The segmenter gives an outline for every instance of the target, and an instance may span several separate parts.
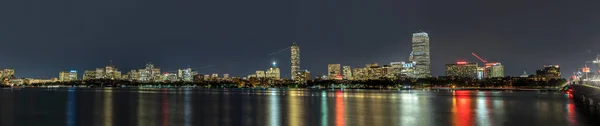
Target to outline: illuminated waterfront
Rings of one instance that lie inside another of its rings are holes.
[[[41,124],[48,125],[88,125],[92,126],[121,125],[156,126],[181,125],[185,126],[200,125],[247,125],[270,126],[286,125],[295,126],[309,125],[318,126],[333,125],[337,126],[354,125],[492,125],[597,125],[597,122],[592,122],[589,118],[597,118],[589,113],[579,109],[572,99],[561,92],[516,91],[512,92],[492,91],[413,91],[379,90],[296,90],[271,89],[261,90],[237,89],[195,89],[191,90],[181,89],[177,90],[147,89],[142,90],[134,89],[72,89],[62,88],[60,89],[0,89],[1,102],[0,107],[0,125],[4,126]]]

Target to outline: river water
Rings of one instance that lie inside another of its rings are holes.
[[[390,126],[395,125],[418,126],[434,126],[451,125],[468,126],[472,125],[487,126],[543,125],[547,126],[586,125],[599,125],[590,111],[574,103],[574,99],[561,92],[513,91],[439,91],[373,90],[338,90],[262,89],[115,89],[108,88],[101,89],[0,89],[0,126],[40,125],[49,126],[110,126],[114,125],[133,126],[188,126],[203,125],[210,126],[233,125],[278,126],[282,125],[297,126]]]

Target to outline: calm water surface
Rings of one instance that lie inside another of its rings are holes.
[[[557,92],[537,92],[449,91],[400,91],[378,90],[297,90],[271,89],[262,90],[236,89],[218,89],[214,90],[200,89],[182,89],[176,90],[146,89],[142,90],[134,89],[0,89],[0,126],[38,125],[51,126],[110,126],[115,125],[138,126],[191,126],[200,125],[215,126],[219,125],[294,126],[327,126],[331,125],[340,126],[389,126],[393,125],[422,126],[458,125],[462,126],[475,125],[485,126],[520,125],[598,125],[587,111],[578,109],[580,105],[576,105],[573,100],[563,93]]]

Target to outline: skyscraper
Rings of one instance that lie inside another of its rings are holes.
[[[293,45],[291,47],[291,79],[296,81],[301,80],[301,77],[300,77],[302,73],[300,71],[300,50],[296,43],[297,42],[293,42]]]
[[[340,64],[328,64],[328,79],[342,79],[341,76]]]
[[[413,34],[412,43],[412,59],[415,63],[416,61],[415,68],[415,77],[418,78],[422,78],[429,77],[431,76],[430,65],[430,43],[429,38],[427,33],[423,32],[418,32],[420,33],[415,33]]]

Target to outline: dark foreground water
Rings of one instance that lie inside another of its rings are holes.
[[[563,93],[557,92],[508,92],[476,91],[408,91],[364,90],[294,90],[272,89],[261,90],[223,89],[211,90],[187,89],[171,90],[101,89],[0,89],[0,126],[38,125],[49,126],[109,126],[113,125],[136,126],[185,126],[204,125],[209,126],[232,125],[278,126],[282,125],[301,126],[337,125],[378,126],[404,125],[408,126],[477,125],[485,126],[544,125],[564,126],[569,125],[598,125],[595,121],[598,117],[592,117],[575,105],[572,99]]]

